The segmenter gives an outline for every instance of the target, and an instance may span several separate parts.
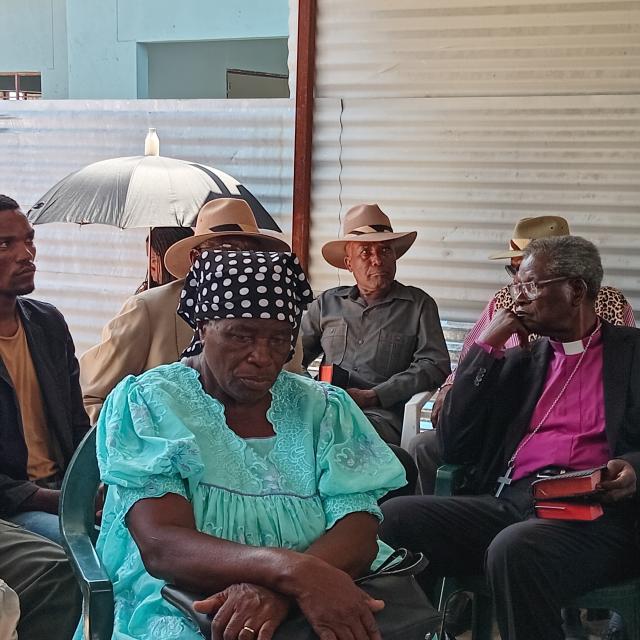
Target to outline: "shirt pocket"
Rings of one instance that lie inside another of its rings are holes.
[[[347,336],[347,323],[342,319],[337,319],[328,327],[323,331],[321,341],[322,346],[326,362],[332,364],[340,364],[343,360],[346,352]]]
[[[408,368],[412,361],[415,348],[416,337],[412,335],[401,334],[384,329],[379,332],[377,349],[374,360],[374,369],[380,374],[387,377],[404,370]]]

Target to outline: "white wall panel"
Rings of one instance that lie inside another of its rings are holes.
[[[240,180],[256,195],[285,231],[290,231],[291,207],[293,121],[292,100],[269,100],[53,101],[0,103],[0,173],[2,180],[0,191],[17,199],[25,211],[58,180],[87,164],[107,158],[142,154],[147,127],[156,126],[161,141],[160,154],[205,163],[229,173]],[[42,225],[36,228],[38,271],[34,296],[55,303],[67,317],[79,354],[97,341],[102,327],[137,287],[145,274],[144,230],[121,230],[100,225]]]
[[[317,90],[320,97],[397,97],[609,93],[635,92],[640,82],[640,2],[608,0],[595,1],[569,0],[558,2],[547,0],[392,0],[318,0],[318,35]]]

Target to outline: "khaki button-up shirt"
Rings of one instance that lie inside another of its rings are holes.
[[[303,365],[307,366],[319,353],[324,353],[325,362],[339,365],[350,373],[350,386],[375,390],[382,407],[399,410],[398,403],[405,403],[414,393],[437,388],[450,372],[450,360],[435,301],[421,289],[394,282],[389,295],[384,299],[368,306],[360,296],[357,286],[335,288],[322,293],[310,306],[302,321]]]

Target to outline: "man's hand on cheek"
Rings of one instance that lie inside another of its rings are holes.
[[[506,309],[501,309],[496,312],[491,322],[483,331],[477,340],[498,349],[502,349],[511,335],[517,334],[520,344],[524,348],[528,348],[529,342],[529,331],[515,313]]]

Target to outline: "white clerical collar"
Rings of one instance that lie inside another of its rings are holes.
[[[564,351],[565,355],[574,355],[582,353],[584,350],[583,340],[577,340],[579,341],[565,342],[560,343]]]
[[[568,356],[581,354],[586,348],[586,346],[592,338],[594,344],[596,344],[600,337],[601,322],[599,322],[591,335],[576,341],[564,342],[551,339],[552,346],[556,352],[563,353]]]

